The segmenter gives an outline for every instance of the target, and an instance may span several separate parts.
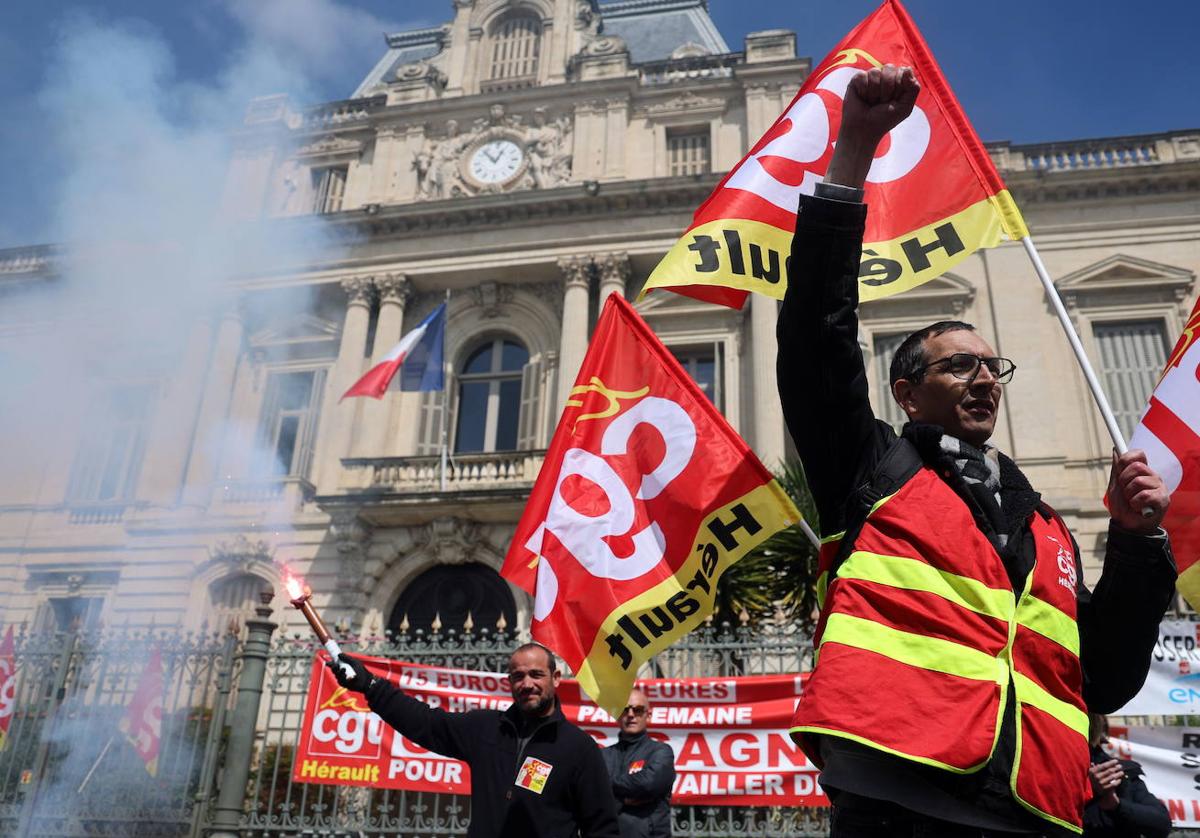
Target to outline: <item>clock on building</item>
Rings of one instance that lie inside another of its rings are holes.
[[[493,138],[477,146],[468,158],[467,171],[474,180],[483,185],[496,186],[505,184],[516,178],[524,169],[526,161],[524,151],[515,141],[505,138]]]

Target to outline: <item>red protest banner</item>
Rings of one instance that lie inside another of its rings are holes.
[[[922,87],[912,114],[887,135],[867,176],[865,199],[872,209],[867,219],[860,275],[859,299],[866,301],[905,291],[943,274],[979,248],[998,245],[1003,231],[1012,240],[1028,235],[1023,219],[914,22],[898,0],[888,0],[848,34],[807,78],[789,106],[695,212],[691,226],[648,277],[642,295],[657,287],[740,309],[750,291],[782,299],[787,285],[787,262],[800,193],[810,194],[827,171],[840,124],[843,96],[852,76],[887,63],[912,66]]]
[[[817,783],[817,770],[785,733],[804,679],[799,675],[770,675],[726,678],[654,679],[637,682],[651,704],[650,732],[674,750],[677,778],[672,799],[677,804],[761,806],[828,806],[828,801]],[[361,786],[461,794],[470,793],[470,771],[464,763],[430,752],[395,732],[369,710],[363,697],[340,688],[319,655],[314,661],[293,770],[294,782]],[[374,673],[385,674],[414,697],[448,712],[507,708],[512,701],[506,674],[425,666],[379,658],[365,658]],[[618,733],[614,718],[586,697],[575,680],[564,679],[557,691],[566,717],[592,735],[599,745],[614,744]]]
[[[532,635],[565,659],[589,695],[611,711],[623,706],[639,666],[701,623],[712,610],[717,583],[725,569],[767,538],[800,519],[797,509],[764,466],[630,305],[615,293],[608,298],[500,573],[535,596]]]

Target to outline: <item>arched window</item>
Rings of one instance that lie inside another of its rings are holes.
[[[259,604],[259,594],[264,589],[270,587],[269,583],[259,576],[247,573],[224,577],[216,581],[209,586],[210,605],[206,619],[210,630],[223,634],[233,622],[240,627],[246,619],[254,615],[254,610]]]
[[[451,629],[462,631],[469,613],[475,631],[485,628],[495,631],[502,615],[507,628],[516,626],[516,609],[511,590],[494,569],[479,563],[469,563],[461,565],[438,565],[422,573],[406,587],[393,609],[387,627],[396,632],[406,620],[408,629],[430,631],[435,618],[439,619],[442,632]]]
[[[522,372],[529,359],[529,352],[523,345],[510,338],[498,338],[489,340],[469,354],[459,373],[457,416],[453,449],[455,453],[487,452],[517,449],[522,395]]]
[[[528,12],[517,12],[503,16],[492,28],[489,40],[489,66],[488,79],[493,81],[510,80],[535,77],[537,73],[542,27],[538,17]]]

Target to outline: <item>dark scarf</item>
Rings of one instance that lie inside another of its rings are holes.
[[[967,504],[979,528],[994,546],[1004,561],[1015,588],[1021,588],[1028,568],[1020,567],[1016,560],[1023,538],[1031,536],[1025,524],[1040,502],[1041,495],[1033,490],[1027,479],[1012,460],[990,445],[985,452],[946,434],[941,426],[912,422],[902,428],[902,435],[916,447],[923,461],[937,472]]]

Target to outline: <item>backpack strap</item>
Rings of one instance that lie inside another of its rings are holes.
[[[906,438],[900,437],[895,444],[888,449],[877,464],[868,482],[855,490],[847,500],[844,534],[829,570],[831,580],[841,563],[849,556],[860,533],[871,511],[879,501],[895,493],[923,467],[924,463],[917,448]]]

